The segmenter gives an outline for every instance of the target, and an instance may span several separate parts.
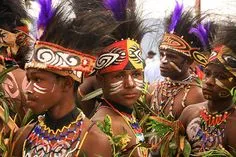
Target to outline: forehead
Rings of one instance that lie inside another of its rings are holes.
[[[162,54],[174,56],[179,57],[185,57],[183,55],[175,51],[168,49],[165,50],[161,49],[160,52]]]
[[[122,70],[114,72],[112,72],[104,74],[104,76],[113,76],[121,74],[126,75],[132,74],[137,72],[142,73],[143,73],[143,69],[133,69],[129,70]]]
[[[205,69],[216,72],[227,74],[231,74],[222,64],[218,63],[219,64],[213,63],[209,63],[206,67]]]
[[[55,77],[55,74],[51,72],[45,70],[32,68],[28,68],[30,69],[26,69],[26,75],[29,76],[39,75],[51,77]]]

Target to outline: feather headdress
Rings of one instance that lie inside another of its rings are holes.
[[[118,25],[112,32],[110,36],[111,37],[109,42],[106,42],[108,48],[105,48],[97,59],[95,68],[100,74],[112,72],[127,69],[143,69],[143,60],[141,56],[141,50],[139,45],[144,34],[148,32],[146,27],[144,26],[143,21],[138,17],[138,13],[136,9],[136,5],[134,0],[103,0],[104,7],[109,10],[116,21],[117,21]]]
[[[164,50],[169,49],[185,56],[187,56],[188,59],[193,60],[202,65],[205,66],[207,62],[206,56],[200,52],[207,51],[209,51],[210,43],[210,34],[212,30],[209,29],[209,24],[204,25],[199,23],[207,16],[200,18],[200,20],[198,16],[194,16],[193,13],[192,9],[187,10],[183,12],[183,5],[178,3],[176,0],[176,5],[174,10],[171,15],[167,18],[165,28],[165,33],[162,41],[159,48]]]
[[[6,49],[7,55],[7,57],[9,57],[15,60],[20,67],[23,68],[26,61],[27,61],[27,57],[26,55],[29,50],[31,41],[32,40],[27,33],[28,33],[28,28],[24,21],[31,21],[31,19],[26,12],[25,8],[20,0],[0,0],[0,33],[2,38],[0,41],[0,47]]]
[[[31,62],[26,65],[26,68],[40,68],[65,76],[69,76],[76,80],[76,81],[81,82],[84,74],[89,73],[93,68],[95,61],[95,57],[89,55],[98,49],[102,40],[108,35],[108,31],[103,31],[105,30],[100,28],[106,28],[113,27],[113,25],[109,25],[111,20],[105,20],[105,12],[96,12],[96,13],[79,8],[76,10],[76,4],[71,1],[64,1],[60,3],[57,7],[53,8],[52,5],[51,0],[40,0],[41,10],[39,16],[37,20],[38,40],[35,45],[35,49],[33,54]]]

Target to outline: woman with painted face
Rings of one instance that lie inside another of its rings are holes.
[[[139,44],[145,32],[145,28],[141,26],[142,21],[137,16],[134,9],[135,3],[134,1],[120,0],[122,1],[112,0],[107,0],[104,4],[107,9],[112,11],[114,18],[122,23],[112,32],[112,39],[106,48],[102,52],[97,59],[95,67],[97,80],[102,89],[103,94],[100,105],[91,120],[102,123],[107,115],[111,118],[111,128],[114,136],[127,134],[127,138],[123,140],[122,146],[119,151],[120,154],[126,156],[147,156],[147,150],[139,145],[144,142],[144,138],[141,127],[140,127],[134,114],[134,106],[141,94],[144,86],[143,73],[143,61],[141,57],[141,50]],[[113,153],[118,153],[115,150],[113,149]],[[123,12],[116,12],[116,10],[120,10]],[[121,8],[117,7],[121,6]]]
[[[26,89],[27,105],[35,114],[39,114],[38,121],[19,130],[15,136],[14,155],[17,156],[82,156],[111,156],[111,148],[107,137],[90,120],[86,118],[82,111],[76,107],[76,101],[78,86],[82,81],[85,74],[91,72],[95,63],[95,58],[90,54],[101,48],[103,49],[101,42],[108,34],[108,30],[112,30],[114,24],[111,15],[101,10],[96,10],[96,15],[92,11],[82,10],[73,10],[75,4],[69,1],[65,1],[53,9],[51,0],[40,0],[39,3],[41,9],[37,23],[36,41],[30,62],[25,65],[28,83]],[[108,27],[111,29],[103,29]]]
[[[236,96],[235,90],[236,86],[236,75],[235,71],[236,59],[236,29],[235,24],[230,24],[223,27],[218,31],[217,37],[214,48],[208,60],[207,65],[205,69],[205,77],[203,80],[203,87],[202,91],[205,99],[207,100],[206,102],[190,106],[185,109],[180,117],[180,119],[186,129],[186,133],[192,147],[192,152],[200,156],[207,151],[215,150],[219,150],[223,147],[231,152],[235,151],[236,147],[236,139],[235,135],[236,127],[235,120],[236,122],[235,100]]]

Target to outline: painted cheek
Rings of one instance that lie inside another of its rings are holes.
[[[109,92],[112,96],[113,95],[119,92],[123,89],[123,81],[117,81],[119,82],[112,83],[110,84],[110,88]]]
[[[48,90],[47,89],[47,88],[40,87],[40,86],[35,83],[33,83],[33,90],[37,93],[42,94],[46,94]]]
[[[142,91],[144,88],[144,84],[143,80],[135,79],[134,80],[136,87],[137,90]]]

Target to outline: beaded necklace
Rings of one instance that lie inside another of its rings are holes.
[[[208,109],[202,109],[200,112],[200,129],[197,131],[196,136],[192,142],[194,143],[195,142],[201,141],[200,149],[199,150],[200,152],[205,151],[212,149],[213,149],[219,145],[222,144],[224,135],[225,124],[226,124],[227,119],[229,116],[230,115],[228,111],[233,108],[231,107],[226,110],[220,113],[215,114],[211,114],[206,110]]]
[[[181,81],[176,81],[169,79],[171,78],[166,78],[164,81],[160,82],[154,96],[152,107],[153,109],[156,108],[159,115],[165,117],[171,117],[171,119],[175,119],[175,117],[173,113],[173,110],[174,100],[176,96],[180,91],[184,89],[184,95],[182,99],[182,103],[181,104],[184,109],[185,107],[185,101],[187,97],[188,91],[189,93],[190,88],[193,83],[191,82],[194,80],[195,76],[191,74],[190,76],[185,79]],[[164,112],[164,111],[167,106],[168,104],[169,106],[169,112],[167,116]],[[158,99],[159,98],[161,99]]]
[[[135,116],[133,114],[129,114],[122,112],[121,113],[118,109],[114,108],[112,104],[107,101],[107,100],[103,98],[104,102],[105,101],[108,106],[109,107],[115,112],[122,117],[133,133],[135,135],[137,144],[138,144],[137,146],[143,142],[144,142],[145,138],[144,140],[144,136],[142,130],[142,129],[139,125],[139,124],[136,120]],[[139,147],[137,148],[139,156],[143,157],[147,157],[148,155],[147,149],[143,147]]]
[[[73,152],[75,152],[82,143],[80,143],[80,136],[82,131],[83,121],[85,117],[85,115],[80,110],[80,112],[74,121],[70,122],[67,126],[64,126],[60,129],[53,130],[45,124],[45,120],[44,116],[39,116],[38,121],[38,123],[33,129],[27,138],[24,143],[24,147],[23,156],[32,156],[36,155],[43,156],[63,156],[61,157],[71,156]]]
[[[117,109],[113,107],[114,106],[110,104],[107,100],[103,98],[103,99],[111,109],[121,116],[125,121],[126,123],[130,128],[138,140],[138,142],[142,142],[144,141],[144,137],[142,131],[142,130],[137,121],[136,120],[135,116],[133,114],[129,114],[122,112],[121,112]]]

